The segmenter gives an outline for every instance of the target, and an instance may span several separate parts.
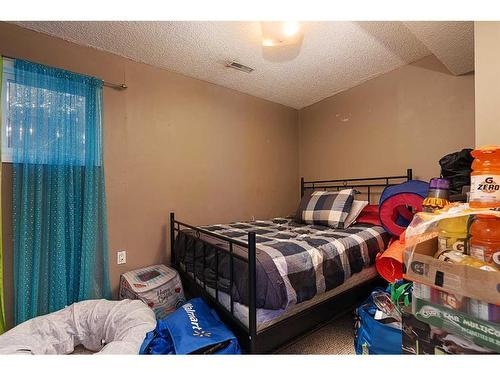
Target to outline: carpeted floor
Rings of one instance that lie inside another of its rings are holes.
[[[355,354],[354,347],[354,337],[353,318],[352,314],[347,314],[315,331],[307,335],[302,337],[297,341],[279,350],[276,354]]]
[[[355,354],[353,341],[354,341],[353,314],[347,314],[334,321],[327,324],[319,329],[308,334],[288,345],[280,349],[276,354],[331,354],[348,355]],[[72,354],[94,354],[81,346],[77,346]]]

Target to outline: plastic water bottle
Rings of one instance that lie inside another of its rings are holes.
[[[449,181],[445,179],[439,178],[432,178],[430,181],[428,195],[424,200],[422,204],[422,210],[425,212],[433,212],[437,210],[445,207],[449,202]]]

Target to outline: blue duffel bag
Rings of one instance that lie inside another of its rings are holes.
[[[374,303],[371,294],[366,301],[360,306],[356,310],[355,337],[354,341],[356,354],[402,354],[402,331],[398,328],[379,322],[373,318],[377,309]],[[377,288],[373,291],[383,291],[383,288]]]
[[[157,321],[157,325],[154,331],[148,333],[140,349],[140,354],[240,354],[241,352],[237,339],[234,335],[220,320],[215,311],[208,306],[200,297],[189,301],[174,312],[163,319]]]

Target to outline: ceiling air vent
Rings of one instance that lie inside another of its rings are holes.
[[[254,69],[250,67],[246,66],[235,61],[231,61],[226,64],[227,67],[242,71],[247,73],[251,73]]]

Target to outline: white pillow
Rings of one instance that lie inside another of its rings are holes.
[[[368,201],[362,201],[354,200],[352,204],[351,209],[348,215],[345,220],[344,225],[344,229],[348,228],[357,218],[361,212],[369,203]]]

